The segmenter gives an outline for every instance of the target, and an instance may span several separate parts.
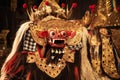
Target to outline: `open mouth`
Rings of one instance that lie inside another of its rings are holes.
[[[53,40],[53,43],[56,44],[64,44],[64,40]]]
[[[51,41],[49,42],[51,46],[56,47],[64,47],[65,41],[64,39],[51,39]]]

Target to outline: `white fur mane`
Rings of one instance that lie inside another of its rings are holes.
[[[5,65],[13,56],[16,52],[21,41],[23,36],[26,31],[27,30],[28,30],[30,22],[31,24],[32,22],[30,20],[29,22],[23,23],[18,30],[16,34],[15,40],[14,40],[11,52],[10,53],[6,59],[1,69],[1,75],[0,80],[4,80],[6,76]]]

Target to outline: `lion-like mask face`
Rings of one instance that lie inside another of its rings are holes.
[[[58,20],[51,20],[49,21],[39,21],[37,25],[34,25],[30,27],[31,34],[36,43],[37,43],[42,46],[44,46],[48,44],[51,46],[49,47],[58,48],[64,48],[64,47],[66,44],[70,46],[74,46],[80,43],[81,42],[81,38],[82,30],[81,26],[77,25],[70,21]]]
[[[50,45],[53,47],[64,47],[65,46],[65,42],[68,36],[67,32],[63,30],[62,31],[52,30],[50,31],[49,32],[49,40],[48,40]]]
[[[65,46],[66,42],[67,39],[72,38],[75,34],[75,32],[63,30],[58,30],[57,28],[53,29],[53,28],[47,31],[36,31],[38,36],[41,38],[46,38],[51,47],[62,48]]]

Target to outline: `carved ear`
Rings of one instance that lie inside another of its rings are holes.
[[[48,31],[40,31],[36,30],[37,37],[38,36],[41,38],[46,38],[48,35]]]
[[[92,17],[89,11],[86,11],[84,17],[83,15],[82,21],[84,26],[88,26],[91,22],[91,17]]]
[[[67,34],[69,38],[73,38],[75,36],[76,32],[71,31],[67,31]]]

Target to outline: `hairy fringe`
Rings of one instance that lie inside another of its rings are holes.
[[[30,77],[31,73],[30,71],[27,75],[27,76],[26,80],[30,80]]]
[[[88,54],[87,49],[87,41],[88,33],[85,27],[83,30],[82,37],[83,41],[82,39],[83,43],[83,47],[81,53],[81,69],[80,67],[81,71],[81,75],[80,73],[81,79],[82,80],[89,80],[87,79],[92,80],[111,80],[105,76],[106,77],[101,77],[95,72],[94,71],[92,68],[92,67],[89,61],[87,55],[88,55],[87,52]]]
[[[86,45],[87,41],[87,36],[88,38],[87,30],[85,30],[85,27],[83,31],[82,37],[83,41],[82,39],[83,43],[83,47],[81,53],[81,80],[87,80],[88,77],[89,79],[90,80],[97,80],[98,76],[96,75],[95,74],[93,71],[89,61],[87,57],[87,43]],[[98,80],[99,80],[99,79],[98,78]]]
[[[78,67],[76,65],[74,68],[75,80],[81,80],[79,78],[79,74]]]
[[[15,74],[16,74],[23,70],[24,69],[24,65],[21,65],[16,71],[11,73],[10,71],[9,74],[11,76],[15,76]]]
[[[1,75],[0,80],[4,80],[6,76],[5,64],[13,57],[17,50],[20,42],[21,41],[24,34],[29,27],[29,24],[33,22],[30,21],[22,24],[17,32],[15,39],[13,43],[12,49],[11,52],[6,59],[1,69]]]
[[[11,71],[16,59],[17,59],[18,55],[14,55],[8,62],[6,62],[5,66],[4,70],[5,68],[6,73],[9,73]],[[17,52],[17,54],[18,54],[18,53]]]

